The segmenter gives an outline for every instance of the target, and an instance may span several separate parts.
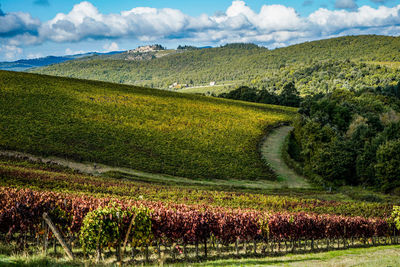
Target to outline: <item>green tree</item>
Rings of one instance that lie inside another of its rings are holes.
[[[379,147],[377,151],[377,164],[375,165],[376,173],[377,178],[379,179],[382,185],[382,189],[388,191],[395,188],[400,186],[400,139],[388,141],[384,144]]]
[[[289,82],[284,85],[282,91],[280,95],[280,103],[281,105],[297,107],[300,105],[301,99],[299,93],[296,88],[294,83],[293,82]]]

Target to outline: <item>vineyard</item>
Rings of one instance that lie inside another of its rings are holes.
[[[260,211],[291,212],[310,212],[318,214],[330,214],[346,216],[383,217],[388,217],[392,211],[392,204],[376,203],[340,201],[317,199],[312,195],[306,199],[306,193],[302,191],[302,197],[240,192],[224,191],[176,186],[159,185],[133,181],[125,179],[108,177],[97,177],[74,173],[58,169],[53,165],[35,164],[24,161],[18,161],[0,157],[0,186],[28,188],[35,190],[42,190],[88,195],[96,197],[110,197],[133,200],[161,201],[167,205],[171,203],[176,203],[189,205],[198,204],[216,207],[224,207],[256,210]],[[322,194],[318,191],[317,196]]]
[[[22,249],[30,244],[47,244],[52,236],[43,223],[42,216],[45,212],[61,231],[74,252],[79,250],[85,256],[96,257],[99,261],[104,253],[123,261],[123,251],[130,251],[129,259],[140,258],[139,253],[146,260],[161,258],[161,246],[166,260],[175,260],[179,257],[187,258],[191,248],[197,257],[207,257],[213,247],[215,254],[230,251],[237,254],[248,252],[258,254],[291,252],[296,251],[342,248],[357,246],[385,244],[397,244],[399,241],[395,227],[385,218],[370,218],[300,213],[275,213],[241,209],[220,208],[203,205],[165,205],[161,202],[122,200],[107,198],[99,198],[67,194],[0,187],[0,228],[1,238],[7,242],[13,242]]]
[[[95,162],[149,172],[192,178],[217,179],[266,179],[273,180],[275,176],[259,157],[258,146],[260,141],[270,127],[278,123],[290,121],[296,111],[292,108],[232,101],[115,84],[22,73],[0,71],[0,149],[28,152],[37,155],[49,155],[81,161]]]
[[[102,265],[191,264],[229,260],[237,265],[241,259],[272,257],[324,252],[385,246],[392,247],[395,255],[400,247],[400,191],[384,192],[366,183],[313,184],[312,177],[308,176],[307,186],[289,184],[287,175],[272,169],[282,153],[291,161],[301,165],[305,153],[317,152],[322,156],[309,158],[314,167],[327,170],[322,179],[335,172],[337,182],[352,177],[334,165],[361,169],[356,148],[348,154],[358,161],[350,165],[342,152],[352,146],[360,147],[363,135],[357,136],[340,146],[333,146],[353,134],[373,135],[375,131],[363,132],[375,122],[380,132],[388,125],[400,125],[399,104],[389,111],[386,95],[372,95],[373,86],[390,84],[397,79],[393,70],[349,61],[312,63],[301,59],[310,55],[296,52],[310,50],[307,44],[269,52],[251,45],[236,44],[215,49],[182,52],[169,58],[186,58],[185,64],[192,65],[194,60],[185,56],[191,53],[203,58],[203,53],[224,51],[225,57],[214,59],[236,74],[235,64],[253,61],[253,66],[241,74],[255,78],[247,81],[255,87],[265,85],[279,89],[279,76],[286,82],[295,77],[295,82],[314,88],[329,89],[346,80],[351,87],[372,86],[358,105],[367,109],[364,117],[352,117],[349,102],[338,105],[333,116],[331,105],[312,101],[322,96],[304,97],[299,109],[172,92],[119,84],[33,74],[0,71],[0,265],[11,264],[15,255],[30,258],[38,256],[50,261],[36,266],[49,265],[51,261],[65,261],[66,265]],[[276,127],[291,124],[296,128],[300,119],[311,126],[300,135],[307,141],[299,150],[293,140],[281,133],[279,140],[264,137]],[[277,66],[266,67],[276,73],[278,78],[264,79],[251,70],[260,69],[256,59],[266,54]],[[314,51],[317,60],[331,58],[324,51],[338,42],[339,38]],[[249,57],[225,65],[241,45]],[[363,37],[360,44],[346,44],[354,49],[369,44],[368,39],[379,45],[380,37]],[[332,136],[332,153],[322,144],[317,151],[314,146],[327,135]],[[316,102],[327,114],[307,118],[306,114],[317,111]],[[329,118],[341,125],[348,119],[349,129],[331,126]],[[301,72],[293,72],[292,64],[298,61],[302,63]],[[111,60],[107,63],[114,68],[125,64]],[[199,79],[214,77],[205,72],[198,74]],[[348,56],[347,50],[339,48],[340,58]],[[397,40],[393,40],[379,54],[389,50]],[[297,60],[283,62],[282,58],[290,58],[298,54]],[[288,52],[287,57],[271,57],[284,51]],[[397,143],[392,146],[390,157],[396,154]],[[346,95],[343,88],[337,91],[340,99]],[[101,60],[77,62],[83,66]],[[388,129],[389,134],[398,132],[398,126]],[[167,56],[150,62],[167,62]],[[280,161],[280,168],[288,171],[288,166]],[[126,82],[129,77],[118,77],[119,82]],[[273,152],[273,157],[265,157],[265,151]],[[374,153],[365,155],[373,161]],[[398,174],[389,176],[397,182]],[[377,164],[366,165],[368,171]],[[128,69],[119,70],[122,76]],[[212,70],[215,75],[225,76]]]

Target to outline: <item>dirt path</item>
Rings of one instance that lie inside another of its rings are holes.
[[[289,132],[291,128],[286,126],[273,131],[266,139],[262,146],[262,154],[265,159],[282,180],[281,182],[262,180],[256,181],[232,179],[226,180],[217,180],[193,179],[163,174],[150,173],[127,168],[109,166],[104,164],[85,162],[78,162],[67,159],[56,157],[46,157],[13,151],[0,151],[0,155],[24,159],[28,159],[35,162],[52,163],[72,169],[87,174],[98,176],[102,175],[108,172],[118,172],[129,175],[132,179],[142,181],[169,184],[177,184],[193,186],[202,186],[221,187],[247,189],[264,190],[275,189],[284,187],[295,188],[306,188],[308,185],[303,178],[297,175],[286,166],[280,156],[280,148],[286,136]]]
[[[36,162],[49,163],[57,164],[83,173],[98,176],[102,175],[108,172],[118,172],[129,175],[133,180],[151,182],[166,184],[175,184],[193,186],[205,186],[209,187],[232,188],[243,189],[266,190],[279,188],[281,187],[281,183],[275,181],[259,180],[261,181],[241,180],[232,179],[228,180],[221,180],[217,179],[213,180],[196,179],[192,179],[163,174],[150,173],[127,168],[115,167],[97,163],[81,162],[77,162],[67,159],[56,157],[50,157],[36,156],[31,154],[12,151],[0,151],[0,155],[28,160]]]
[[[297,174],[291,169],[287,166],[282,158],[281,153],[282,146],[286,137],[293,128],[294,127],[288,126],[282,126],[272,131],[267,137],[263,143],[261,149],[262,156],[264,159],[278,175],[279,181],[286,184],[290,188],[309,188],[310,186],[305,179],[305,178]]]

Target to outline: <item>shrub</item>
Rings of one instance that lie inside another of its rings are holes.
[[[80,239],[85,253],[95,250],[99,256],[100,255],[104,247],[111,247],[115,248],[117,252],[117,256],[119,256],[121,246],[129,231],[128,241],[129,240],[134,248],[142,247],[150,243],[152,236],[152,232],[151,213],[149,209],[144,207],[136,207],[124,208],[114,203],[112,203],[105,207],[100,207],[97,209],[88,213],[83,220],[82,227],[80,233]]]
[[[100,207],[95,210],[90,212],[85,216],[80,233],[80,240],[84,249],[85,253],[89,251],[95,250],[101,254],[101,249],[107,246],[111,246],[115,247],[116,243],[122,238],[120,226],[122,219],[128,215],[127,212],[122,210],[121,207],[112,204],[106,207]]]
[[[400,206],[393,206],[393,211],[391,216],[389,220],[395,227],[398,230],[400,230]]]

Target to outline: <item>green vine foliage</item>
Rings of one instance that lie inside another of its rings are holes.
[[[139,247],[143,247],[150,243],[153,237],[152,233],[151,212],[148,208],[144,207],[140,207],[140,208],[133,207],[131,211],[130,211],[134,217],[135,215],[133,227],[131,233],[132,239],[132,247],[139,248]]]
[[[90,212],[85,216],[80,233],[80,240],[85,253],[93,251],[93,250],[100,251],[105,247],[119,248],[128,231],[129,225],[132,219],[134,220],[130,234],[132,247],[143,247],[147,244],[149,244],[152,238],[151,225],[151,212],[148,208],[140,207],[135,207],[125,208],[113,203],[105,207],[100,207],[95,210]]]
[[[53,209],[49,210],[48,214],[52,220],[54,224],[56,224],[59,230],[61,230],[63,234],[70,232],[70,230],[71,230],[69,226],[71,225],[72,221],[73,218],[71,214],[66,212],[65,210],[58,206],[55,206]]]
[[[269,230],[269,220],[268,216],[264,216],[266,217],[262,217],[259,222],[260,232],[260,233],[263,238],[263,239],[268,240],[269,238],[270,231]]]
[[[391,216],[390,219],[389,219],[391,223],[395,226],[397,230],[400,230],[400,206],[393,206],[393,211]]]
[[[127,213],[122,210],[121,207],[112,204],[106,207],[101,207],[95,210],[90,212],[85,216],[81,230],[80,235],[80,240],[82,244],[84,251],[87,252],[94,250],[100,250],[104,247],[109,246],[114,247],[121,238],[121,234],[120,225],[123,218],[127,217]]]

